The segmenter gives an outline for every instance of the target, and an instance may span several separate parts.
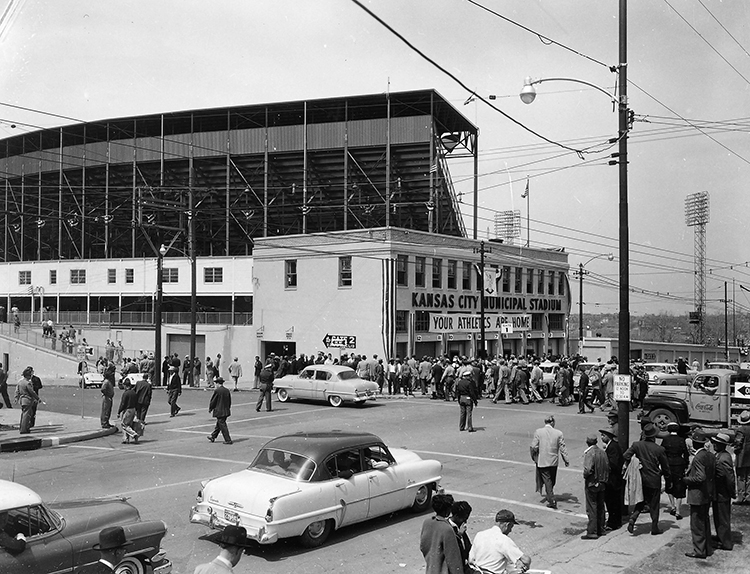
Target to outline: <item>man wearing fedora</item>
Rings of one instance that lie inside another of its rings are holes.
[[[121,526],[103,528],[99,534],[99,542],[92,547],[100,552],[100,558],[93,570],[90,570],[91,574],[112,574],[125,555],[126,548],[133,543],[127,540],[125,533]]]
[[[714,523],[716,534],[715,540],[712,540],[714,547],[724,550],[731,551],[733,547],[731,528],[731,502],[736,494],[734,468],[731,455],[726,449],[730,444],[730,437],[726,432],[721,432],[711,438],[714,447],[716,459],[716,471],[715,475],[716,489],[716,497],[712,504]]]
[[[622,470],[624,462],[622,450],[618,442],[616,434],[610,429],[602,429],[599,431],[604,447],[604,452],[608,459],[609,471],[609,476],[605,486],[604,501],[607,512],[607,519],[604,531],[619,529],[622,525],[623,507],[623,483]]]
[[[199,565],[194,569],[194,574],[231,574],[234,572],[233,568],[238,564],[243,554],[251,545],[251,541],[247,538],[246,529],[238,526],[230,525],[225,527],[223,531],[217,532],[210,535],[205,539],[219,545],[221,550],[218,556],[209,563]]]
[[[643,494],[643,500],[635,505],[627,526],[628,531],[633,535],[636,520],[647,504],[651,519],[651,535],[658,535],[662,533],[658,526],[659,516],[659,506],[662,482],[660,477],[664,476],[666,483],[670,484],[671,476],[665,450],[661,445],[657,445],[655,441],[658,432],[655,424],[651,423],[644,426],[642,440],[636,441],[622,455],[627,464],[636,455],[641,464],[640,470]]]
[[[696,429],[692,437],[692,442],[696,452],[689,466],[684,480],[688,488],[687,501],[690,506],[690,524],[693,546],[693,551],[684,553],[689,558],[705,559],[713,553],[710,538],[711,527],[710,526],[709,511],[712,502],[715,498],[715,479],[716,463],[714,455],[705,448],[707,438],[705,432]]]
[[[737,477],[737,500],[735,504],[743,505],[750,504],[750,411],[745,410],[738,417],[738,424],[735,428],[735,437],[734,444],[735,462]]]
[[[170,405],[170,417],[175,417],[181,409],[177,404],[177,401],[181,393],[181,380],[176,366],[172,365],[169,368],[169,377],[166,390],[168,397],[168,402]]]
[[[227,425],[227,419],[231,414],[231,408],[232,396],[228,389],[224,387],[224,379],[218,376],[215,380],[215,388],[209,403],[209,411],[216,419],[216,426],[210,435],[208,435],[208,440],[213,443],[221,431],[224,440],[224,444],[233,444]]]

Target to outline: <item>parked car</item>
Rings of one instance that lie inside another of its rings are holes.
[[[716,361],[709,361],[706,369],[724,369],[733,370],[736,372],[740,372],[740,364],[736,362]]]
[[[303,399],[327,401],[334,407],[340,407],[345,401],[360,405],[368,400],[375,399],[379,388],[377,383],[361,379],[351,367],[336,365],[311,365],[306,367],[298,374],[285,376],[273,382],[279,402],[285,402],[291,399]]]
[[[0,512],[5,523],[5,532],[13,538],[20,533],[26,537],[26,547],[22,552],[15,554],[0,549],[0,573],[20,574],[85,573],[99,560],[100,553],[92,547],[98,543],[99,532],[105,527],[122,526],[128,539],[132,541],[123,560],[116,568],[116,574],[168,574],[173,566],[159,548],[168,528],[162,521],[141,521],[138,510],[122,498],[92,499],[64,502],[45,503],[34,491],[17,483],[0,480]]]
[[[659,386],[664,385],[687,385],[692,380],[692,376],[679,373],[675,364],[669,363],[644,363],[643,366],[648,376],[649,382],[649,389],[653,385]]]
[[[137,382],[141,381],[144,377],[144,373],[131,373],[125,376],[126,377],[117,376],[120,373],[116,373],[117,385],[120,390],[124,389],[124,382],[126,379],[130,380],[131,384],[135,386]]]
[[[190,514],[190,522],[221,529],[230,524],[246,527],[248,537],[262,544],[272,544],[283,538],[299,537],[302,546],[315,547],[323,544],[333,530],[407,508],[422,512],[430,507],[432,493],[439,488],[442,464],[435,460],[424,460],[415,453],[401,448],[389,449],[380,438],[372,434],[352,432],[314,432],[290,434],[273,439],[263,446],[247,469],[203,483]]]
[[[540,394],[544,399],[553,395],[553,387],[554,389],[556,375],[560,367],[559,363],[546,361],[545,362],[541,362],[539,366],[542,371],[543,376],[542,380],[543,384]]]
[[[84,373],[79,382],[79,386],[85,388],[93,388],[91,387],[100,388],[102,386],[104,379],[103,375],[97,372],[88,372]]]

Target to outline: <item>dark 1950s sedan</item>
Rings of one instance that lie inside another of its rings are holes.
[[[15,574],[85,574],[91,571],[101,555],[93,548],[102,529],[111,526],[122,526],[128,540],[132,541],[123,560],[116,568],[117,574],[170,574],[172,566],[159,547],[167,529],[163,521],[141,521],[138,510],[122,498],[93,499],[45,504],[35,492],[17,483],[0,480],[0,521],[6,540],[13,540],[22,535],[26,540],[26,547],[19,552],[0,547],[0,573]]]

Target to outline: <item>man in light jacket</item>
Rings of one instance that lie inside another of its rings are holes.
[[[554,494],[554,487],[556,483],[557,472],[560,456],[564,460],[565,467],[569,467],[569,460],[563,434],[560,430],[556,429],[554,416],[550,415],[544,418],[545,426],[536,430],[530,447],[531,455],[537,466],[537,485],[539,493],[543,484],[547,506],[551,508],[557,508],[557,503]]]

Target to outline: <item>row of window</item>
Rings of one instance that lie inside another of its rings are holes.
[[[338,258],[338,286],[347,288],[352,286],[352,256],[343,256]],[[285,260],[285,289],[296,289],[298,285],[298,281],[297,260]]]
[[[428,332],[430,327],[430,311],[415,311],[414,326],[415,332]],[[408,324],[409,310],[396,310],[395,327],[397,332],[403,333],[408,331]],[[549,313],[549,324],[547,328],[548,331],[559,331],[564,330],[565,320],[565,314]],[[544,323],[544,315],[540,313],[531,313],[531,331],[541,331],[545,330]]]
[[[565,295],[565,273],[548,270],[506,266],[500,268],[493,266],[497,279],[502,282],[501,291],[507,293],[550,295]],[[479,269],[475,263],[448,259],[444,267],[442,258],[431,258],[431,288],[436,289],[443,289],[443,270],[446,270],[447,289],[457,289],[460,269],[461,288],[468,291],[474,289],[479,290]],[[415,287],[427,287],[427,278],[428,266],[426,257],[416,256],[413,263],[413,283]],[[396,279],[399,286],[409,286],[409,255],[398,255],[396,265]]]
[[[223,283],[223,268],[219,267],[204,268],[204,283]],[[70,269],[70,284],[86,284],[87,280],[87,276],[86,269]],[[162,281],[165,283],[177,283],[179,280],[179,268],[162,268]],[[32,285],[31,271],[19,271],[19,285]],[[117,284],[118,269],[107,269],[107,284]],[[126,267],[124,277],[126,284],[134,284],[134,269]],[[57,285],[57,270],[49,270],[49,285]]]

